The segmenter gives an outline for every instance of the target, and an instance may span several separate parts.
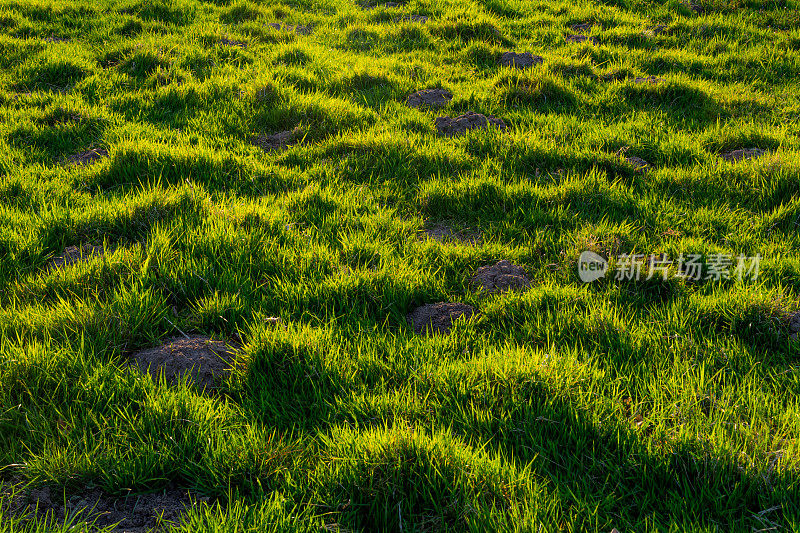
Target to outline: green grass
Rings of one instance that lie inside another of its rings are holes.
[[[312,531],[321,527],[366,531],[512,530],[733,531],[800,529],[800,345],[790,342],[785,318],[800,306],[800,6],[795,0],[702,0],[701,14],[678,0],[409,0],[399,7],[365,9],[350,0],[184,0],[0,1],[0,485],[52,486],[69,494],[96,485],[113,494],[178,486],[212,497],[214,505],[192,510],[182,531]],[[585,249],[612,256],[629,253],[762,255],[757,282],[578,281],[577,257]],[[200,394],[185,384],[170,386],[125,371],[127,355],[183,331],[242,341],[237,368],[216,394]],[[463,300],[481,313],[446,336],[416,337],[404,318],[417,304]],[[523,266],[533,281],[527,292],[484,296],[469,286],[472,271],[504,258]],[[437,137],[433,119],[470,110],[503,118],[510,128]],[[443,86],[455,96],[443,111],[408,109],[409,92]],[[106,245],[107,254],[57,270],[46,265],[69,245]],[[441,223],[483,236],[477,245],[419,238],[424,226]],[[284,151],[266,152],[253,144],[254,136],[301,128],[304,141]],[[545,62],[523,72],[496,65],[505,50],[541,55]],[[750,146],[769,151],[762,157],[730,164],[720,153]],[[597,43],[567,44],[571,25],[588,21]],[[103,147],[109,156],[90,166],[69,165],[71,155]],[[46,523],[23,523],[6,513],[0,531],[46,529]],[[268,26],[270,22],[314,27],[310,36]],[[637,173],[621,154],[648,160],[650,171]],[[648,75],[664,78],[659,84],[633,82]],[[426,23],[400,19],[411,14],[429,16]]]

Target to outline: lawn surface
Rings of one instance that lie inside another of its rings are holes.
[[[375,7],[346,0],[68,0],[3,2],[0,6],[0,508],[0,531],[64,529],[91,516],[23,515],[18,502],[46,489],[57,503],[94,491],[106,498],[188,491],[198,500],[180,526],[186,531],[432,531],[449,530],[791,531],[800,529],[800,344],[789,340],[800,294],[800,5],[794,0],[702,0],[693,6],[676,0],[417,0]],[[761,256],[758,278],[694,280],[678,277],[618,281],[611,275],[587,285],[578,278],[578,255],[588,249],[613,262],[622,254],[699,254],[706,267],[718,256]],[[152,378],[131,363],[136,353],[184,337],[207,336],[231,346],[232,368],[203,391],[186,379]],[[405,316],[422,304],[461,301],[477,311],[446,334],[416,335]],[[503,260],[520,265],[530,280],[526,289],[490,294],[469,281],[477,268]],[[477,129],[459,137],[438,135],[435,120],[471,111],[501,118],[508,127]],[[417,90],[437,87],[454,96],[443,109],[410,108],[405,98]],[[538,54],[543,61],[524,70],[498,63],[504,51]],[[729,161],[729,151],[756,148],[760,156]]]

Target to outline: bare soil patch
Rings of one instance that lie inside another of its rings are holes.
[[[766,150],[755,148],[741,148],[720,154],[723,160],[731,162],[737,162],[743,160],[757,158],[765,154]]]
[[[453,96],[448,90],[439,88],[430,88],[421,90],[411,94],[407,98],[407,106],[414,108],[440,108],[445,106],[452,100]]]
[[[188,338],[176,337],[169,339],[161,346],[137,352],[131,356],[130,364],[142,373],[148,374],[156,381],[162,374],[168,383],[173,383],[186,376],[197,389],[213,388],[218,385],[222,377],[230,371],[233,357],[234,348],[222,341],[216,341],[201,335],[193,335]]]
[[[416,14],[409,14],[407,15],[403,15],[399,20],[414,22],[423,24],[427,22],[429,18],[428,16]]]
[[[594,27],[594,22],[588,20],[588,22],[573,24],[575,25],[570,26],[571,30],[577,33],[585,33],[590,31]]]
[[[220,44],[225,46],[241,48],[246,48],[247,46],[246,42],[225,38],[220,39]]]
[[[649,169],[649,163],[645,160],[636,156],[626,157],[626,162],[633,167],[636,172],[642,172]]]
[[[451,242],[455,241],[473,245],[479,244],[482,238],[479,232],[475,231],[456,231],[446,224],[437,223],[435,224],[427,225],[424,230],[426,235],[431,238],[440,242]]]
[[[529,52],[520,53],[506,52],[502,54],[499,60],[499,64],[503,66],[516,67],[514,68],[522,69],[529,68],[535,65],[543,63],[544,60],[541,56],[533,55]]]
[[[579,34],[572,34],[565,36],[566,43],[583,43],[588,41],[593,44],[599,44],[599,40],[597,37],[593,36],[590,37],[585,35]]]
[[[299,126],[292,130],[288,130],[273,134],[264,134],[256,136],[251,140],[252,144],[259,147],[268,152],[285,149],[295,144],[301,140],[303,131]]]
[[[48,268],[55,269],[67,267],[79,261],[89,259],[93,257],[105,255],[103,246],[96,246],[89,244],[85,244],[80,247],[76,246],[69,246],[63,251],[62,255],[55,258],[49,264]]]
[[[454,118],[448,116],[436,118],[435,123],[439,135],[446,136],[455,136],[462,135],[471,130],[487,128],[493,126],[503,130],[507,127],[504,121],[497,117],[490,115],[485,115],[471,111]]]
[[[313,27],[310,25],[297,25],[283,24],[276,22],[268,23],[266,25],[276,30],[280,30],[288,32],[293,32],[299,35],[310,35],[313,31]]]
[[[370,10],[374,9],[378,7],[389,8],[395,8],[402,7],[402,3],[390,1],[388,2],[379,3],[375,1],[365,1],[360,4],[363,10]]]
[[[666,81],[665,79],[651,75],[647,77],[637,77],[633,79],[634,83],[639,84],[647,83],[653,85]]]
[[[666,32],[669,26],[662,24],[658,24],[644,31],[644,34],[648,36],[655,36],[660,35]]]
[[[96,529],[115,526],[112,531],[123,533],[143,533],[159,529],[164,526],[179,525],[186,510],[197,504],[205,504],[210,500],[206,497],[198,497],[186,490],[172,489],[157,493],[118,497],[112,496],[99,489],[88,490],[65,498],[63,494],[49,487],[28,490],[12,501],[9,509],[11,514],[20,517],[47,519],[50,525],[63,524],[66,516],[74,516],[79,513],[77,521],[82,522],[94,523]]]
[[[524,269],[506,260],[502,260],[493,265],[488,265],[478,268],[471,278],[470,282],[473,287],[484,291],[490,293],[513,291],[521,291],[527,289],[530,285],[530,281]]]
[[[441,302],[437,303],[424,305],[415,309],[409,313],[406,318],[409,326],[413,327],[415,333],[419,335],[431,335],[437,333],[448,334],[454,322],[461,317],[468,319],[472,317],[476,312],[474,308],[466,304],[454,302]]]
[[[797,341],[800,337],[800,312],[798,312],[788,318],[788,326],[790,333],[790,340]]]
[[[94,148],[72,155],[67,158],[68,162],[77,165],[90,165],[108,156],[108,152],[103,148]]]

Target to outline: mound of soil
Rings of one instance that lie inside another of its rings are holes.
[[[132,355],[130,364],[142,373],[148,374],[156,381],[162,373],[168,383],[173,383],[185,376],[189,376],[189,380],[197,389],[213,388],[230,369],[234,350],[222,341],[214,341],[207,337],[199,335],[193,335],[188,338],[180,337],[168,339],[166,343],[157,347],[140,351]]]
[[[544,60],[541,56],[533,55],[529,52],[520,53],[506,52],[502,54],[499,60],[499,65],[513,67],[520,69],[529,68],[537,64],[541,64]]]
[[[479,268],[473,275],[470,282],[473,287],[491,293],[511,291],[521,291],[527,289],[530,285],[530,281],[524,269],[506,260],[502,260],[493,265],[487,265]]]
[[[421,23],[426,23],[430,17],[424,15],[412,14],[408,14],[410,15],[405,15],[400,18],[400,20]]]
[[[637,84],[648,83],[654,85],[665,81],[665,79],[651,75],[647,77],[636,77],[633,81]]]
[[[414,331],[417,335],[431,335],[437,333],[448,334],[454,322],[463,316],[467,320],[476,313],[474,308],[466,304],[453,302],[439,302],[441,303],[427,304],[415,309],[408,314],[406,318],[409,326],[413,327]]]
[[[575,24],[569,27],[573,30],[578,33],[585,33],[590,31],[594,25],[594,23],[590,21],[588,22]]]
[[[477,232],[466,232],[455,231],[450,227],[444,224],[434,224],[425,227],[425,234],[429,237],[440,242],[448,242],[457,241],[473,245],[480,243],[482,239],[480,234]]]
[[[631,156],[626,158],[626,162],[633,167],[636,172],[642,172],[649,168],[649,163],[643,159],[635,156]]]
[[[69,266],[81,260],[85,260],[95,256],[101,256],[104,254],[104,250],[102,246],[94,246],[89,244],[85,244],[80,247],[76,246],[66,247],[61,256],[54,258],[49,265],[49,268],[56,269]]]
[[[588,41],[593,44],[599,44],[599,40],[596,36],[587,37],[586,35],[576,34],[572,34],[565,36],[566,43],[583,43]]]
[[[283,24],[276,22],[268,23],[266,25],[276,30],[281,30],[289,32],[293,32],[299,35],[309,35],[312,33],[313,29],[311,25],[299,25],[295,26],[288,24]]]
[[[665,33],[668,28],[669,27],[663,24],[659,24],[644,31],[644,34],[650,36],[656,36]]]
[[[793,315],[789,317],[788,323],[789,331],[791,332],[790,336],[790,340],[797,341],[800,336],[800,312],[798,312]]]
[[[360,4],[363,10],[370,10],[374,9],[378,7],[389,8],[397,8],[402,7],[402,3],[390,1],[388,2],[380,3],[373,1],[369,1],[367,2],[363,2]]]
[[[445,106],[452,100],[453,96],[449,91],[439,88],[430,88],[421,90],[411,94],[407,98],[407,105],[412,108],[440,108]]]
[[[696,2],[690,0],[686,2],[685,3],[686,6],[698,15],[703,13],[704,9],[702,5]]]
[[[765,154],[766,150],[755,148],[742,148],[720,154],[723,160],[731,162],[736,162],[748,159],[757,158]]]
[[[63,524],[66,516],[73,516],[80,511],[77,522],[94,522],[96,529],[115,526],[111,531],[129,533],[143,533],[151,531],[155,528],[170,524],[179,525],[186,510],[195,502],[206,505],[208,497],[197,497],[185,490],[172,489],[159,493],[122,497],[113,497],[98,489],[90,490],[67,497],[66,506],[63,495],[47,487],[30,490],[11,503],[10,513],[17,516],[42,519],[49,514],[49,524]]]
[[[252,139],[252,144],[259,147],[268,152],[285,149],[297,143],[301,139],[303,130],[298,127],[293,129],[269,135],[263,134]]]
[[[247,44],[244,42],[236,40],[234,40],[226,38],[222,38],[221,40],[220,38],[220,44],[226,46],[242,48],[246,48]]]
[[[435,123],[439,135],[446,136],[455,136],[462,135],[471,130],[476,129],[488,128],[490,126],[494,126],[500,129],[504,129],[507,127],[505,123],[502,119],[489,115],[488,116],[470,111],[466,113],[454,118],[448,116],[436,118]]]
[[[89,150],[72,155],[67,158],[70,163],[77,165],[89,165],[94,163],[103,158],[108,157],[108,151],[102,148],[89,149]]]

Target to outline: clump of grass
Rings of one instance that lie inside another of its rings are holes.
[[[46,487],[72,497],[93,486],[117,497],[178,487],[211,498],[214,504],[187,509],[180,530],[533,530],[798,530],[800,497],[796,317],[800,304],[800,140],[797,133],[797,2],[607,0],[589,3],[478,0],[324,5],[302,1],[103,0],[54,2],[10,2],[0,8],[0,518],[1,527],[45,531],[47,524],[25,521],[8,503],[9,493]],[[183,381],[168,383],[130,369],[131,354],[183,335],[212,337],[231,346],[231,372],[205,394]],[[717,257],[761,256],[757,278],[690,279],[657,276],[617,280],[622,253],[677,259],[695,253],[707,269]],[[444,335],[417,336],[406,318],[414,309],[439,302],[461,302],[477,312]],[[525,291],[483,293],[470,284],[476,271],[504,260],[522,267],[529,280]],[[471,112],[502,118],[510,127],[475,130],[460,138],[437,135],[436,119]],[[605,277],[586,284],[578,273],[579,257],[588,250],[609,261]],[[442,109],[407,106],[409,93],[443,87],[453,96]],[[507,51],[543,56],[543,63],[519,70],[498,63]],[[588,38],[577,44],[564,39],[575,32]],[[634,157],[649,163],[638,170],[626,159]]]

